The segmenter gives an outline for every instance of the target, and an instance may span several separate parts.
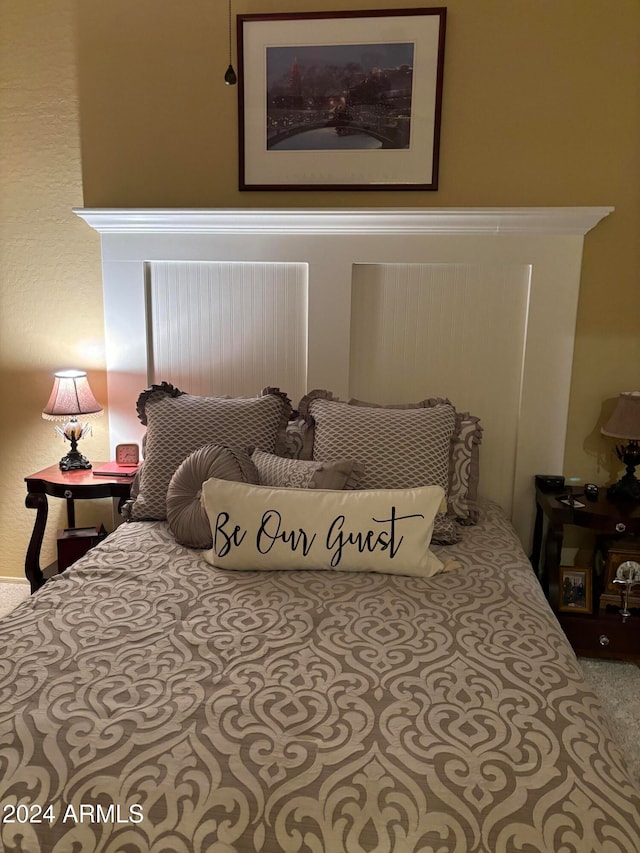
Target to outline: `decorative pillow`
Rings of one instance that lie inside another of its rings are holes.
[[[191,453],[180,465],[172,476],[168,488],[166,501],[167,521],[177,541],[186,547],[206,549],[212,547],[211,530],[207,515],[201,499],[203,483],[213,477],[223,480],[230,480],[258,484],[259,480],[258,472],[248,453],[238,449],[225,447],[217,444],[209,444]]]
[[[182,461],[196,449],[211,443],[234,447],[254,447],[264,451],[282,453],[285,445],[284,434],[291,410],[289,398],[277,389],[267,388],[257,398],[220,398],[192,396],[179,391],[166,382],[142,394],[138,402],[139,419],[147,426],[145,459],[140,469],[137,496],[123,507],[123,515],[129,520],[166,519],[166,496],[170,479]]]
[[[338,491],[334,490],[278,488],[211,479],[203,485],[203,497],[211,526],[213,547],[202,556],[217,568],[238,570],[330,570],[379,573],[428,577],[443,571],[444,565],[429,549],[435,516],[444,501],[444,491],[439,485],[403,490]]]
[[[318,461],[344,456],[356,459],[364,465],[365,473],[359,485],[361,489],[392,489],[439,485],[447,494],[449,479],[449,457],[451,440],[456,426],[455,408],[447,402],[429,407],[393,409],[354,406],[335,400],[327,391],[312,391],[301,400],[299,407],[300,415],[312,417],[314,424],[313,459]],[[434,540],[447,545],[459,540],[459,530],[454,520],[443,512],[435,519]]]
[[[301,416],[297,411],[292,413],[286,429],[286,443],[284,455],[288,458],[307,460],[312,460],[313,456],[313,446],[314,432],[312,419]]]
[[[252,460],[256,467],[259,477],[258,482],[262,485],[281,487],[311,488],[344,490],[357,488],[364,474],[364,468],[359,463],[346,459],[323,462],[318,462],[286,458],[256,450],[252,455]]]
[[[477,501],[479,476],[479,448],[482,438],[482,429],[478,418],[467,412],[456,412],[456,426],[450,448],[448,504],[448,513],[464,524],[475,523],[478,519]],[[397,409],[427,408],[435,405],[450,404],[450,400],[443,398],[429,398],[412,404],[393,404],[383,406],[351,398],[349,404],[363,407]]]
[[[458,413],[459,428],[452,441],[450,467],[449,511],[463,524],[475,524],[478,520],[479,448],[481,443],[483,430],[477,417],[467,413]]]

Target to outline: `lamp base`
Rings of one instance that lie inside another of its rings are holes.
[[[77,450],[71,450],[67,455],[60,460],[59,466],[62,471],[81,470],[87,470],[92,468],[91,462]]]
[[[613,500],[630,501],[640,502],[640,482],[633,473],[627,473],[617,482],[608,488],[607,494],[608,498]]]

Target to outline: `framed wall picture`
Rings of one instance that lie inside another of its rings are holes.
[[[559,611],[577,613],[592,613],[592,568],[571,567],[561,566],[559,579],[560,597]]]
[[[239,117],[240,190],[437,190],[446,8],[238,15]]]

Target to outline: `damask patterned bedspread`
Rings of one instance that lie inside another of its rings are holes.
[[[3,851],[211,853],[302,851],[309,853],[631,853],[640,850],[640,799],[596,697],[590,691],[507,521],[497,507],[489,504],[479,525],[465,529],[461,543],[446,549],[462,567],[431,579],[333,572],[225,572],[211,568],[198,554],[176,545],[164,522],[126,524],[63,575],[57,577],[0,623],[0,846]]]

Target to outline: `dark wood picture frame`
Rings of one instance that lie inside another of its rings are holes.
[[[592,614],[592,569],[587,567],[559,566],[559,603],[558,610],[562,612]]]
[[[640,562],[640,544],[634,541],[610,544],[606,549],[604,555],[603,587],[600,599],[600,609],[605,609],[609,606],[619,609],[622,605],[624,594],[624,586],[614,583],[619,566],[626,561]],[[640,586],[631,587],[628,603],[630,608],[640,608]]]
[[[239,15],[237,21],[239,85],[239,189],[245,190],[438,190],[438,180],[446,7],[412,9]]]

